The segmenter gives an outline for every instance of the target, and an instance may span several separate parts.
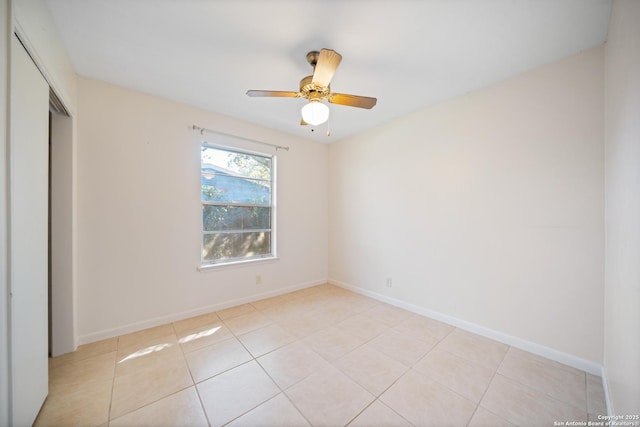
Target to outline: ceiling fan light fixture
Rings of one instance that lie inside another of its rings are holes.
[[[343,56],[333,50],[324,48],[319,51],[312,51],[307,54],[307,60],[313,68],[313,74],[303,78],[300,82],[298,91],[249,90],[246,94],[251,97],[305,98],[310,101],[301,109],[302,119],[300,125],[308,125],[315,126],[327,122],[329,115],[329,107],[321,101],[325,100],[329,103],[366,109],[372,109],[376,104],[376,98],[340,93],[332,93],[330,89],[330,83]]]
[[[307,123],[314,126],[319,125],[327,121],[329,117],[329,109],[327,105],[316,99],[311,99],[309,103],[303,106],[301,112],[303,121]]]

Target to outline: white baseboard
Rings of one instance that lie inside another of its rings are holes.
[[[435,311],[365,289],[355,286],[333,279],[329,279],[329,283],[375,299],[407,310],[451,325],[456,327],[494,340],[564,364],[595,375],[601,376],[603,373],[603,367],[599,364],[570,354],[510,335]]]
[[[322,279],[303,283],[267,292],[252,295],[216,304],[206,306],[178,313],[171,314],[133,323],[91,333],[77,337],[77,341],[78,345],[86,344],[154,327],[200,315],[205,314],[243,304],[288,293],[293,291],[327,283],[328,279]]]

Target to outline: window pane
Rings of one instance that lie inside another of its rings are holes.
[[[237,152],[203,146],[201,154],[202,167],[203,171],[206,169],[214,169],[229,175],[267,180],[271,180],[271,168],[272,158],[257,155]]]
[[[271,228],[271,224],[270,217],[271,209],[267,207],[247,207],[225,206],[215,206],[205,205],[203,208],[203,231],[210,231],[238,230],[259,229],[267,229]]]
[[[212,172],[206,171],[203,167],[202,182],[202,201],[208,201],[238,203],[245,203],[269,205],[271,202],[271,182],[225,175],[220,175],[216,172]]]
[[[213,147],[204,142],[201,148],[201,183],[202,217],[202,263],[227,262],[273,255],[273,243],[272,239],[273,225],[273,193],[274,189],[273,174],[274,159],[270,156],[248,153],[222,148]]]
[[[247,233],[226,233],[208,234],[203,236],[203,240],[202,257],[203,261],[213,261],[237,258],[236,259],[250,258],[262,255],[267,255],[271,253],[271,232],[249,232]]]

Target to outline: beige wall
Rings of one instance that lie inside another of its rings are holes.
[[[640,2],[634,0],[620,1],[615,0],[613,7],[606,52],[606,149],[605,159],[606,217],[605,318],[604,361],[611,407],[610,411],[618,415],[631,414],[640,414],[640,24]]]
[[[96,81],[79,78],[78,153],[78,333],[81,343],[220,308],[298,287],[325,282],[327,278],[328,225],[327,216],[327,146],[307,141],[219,115]],[[203,139],[273,154],[274,149],[246,142],[204,135],[189,129],[193,124],[227,133],[292,147],[287,151],[277,151],[277,213],[278,261],[252,264],[248,266],[219,268],[204,272],[198,271],[200,243],[200,144]],[[256,286],[256,275],[261,275],[263,284]]]
[[[471,324],[583,360],[592,368],[602,363],[603,355],[603,47],[599,47],[545,66],[487,88],[413,114],[330,146],[330,221],[329,274],[331,280]],[[392,278],[392,287],[386,287],[386,278]]]

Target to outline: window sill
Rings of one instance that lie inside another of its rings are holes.
[[[225,263],[213,264],[201,265],[196,269],[201,272],[206,272],[223,269],[240,267],[244,266],[251,265],[258,263],[267,263],[276,262],[280,259],[277,257],[271,257],[267,258],[263,258],[247,260]]]

